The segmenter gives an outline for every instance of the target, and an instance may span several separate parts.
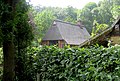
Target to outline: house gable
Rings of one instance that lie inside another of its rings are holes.
[[[112,27],[111,27],[103,31],[104,31],[94,37],[91,37],[90,39],[87,40],[80,45],[80,47],[89,46],[89,45],[93,45],[97,43],[99,44],[105,46],[108,44],[108,41],[110,41],[113,42],[113,44],[119,44],[117,42],[115,43],[114,40],[117,40],[118,42],[120,42],[119,39],[120,39],[120,17],[117,18],[116,21],[112,24]],[[117,39],[114,38],[117,38]],[[117,40],[118,39],[118,40]]]
[[[84,28],[82,24],[82,26],[74,24],[72,24],[68,22],[64,22],[59,20],[55,20],[52,26],[45,35],[43,39],[42,40],[42,41],[46,41],[59,40],[57,41],[62,40],[64,40],[64,44],[65,43],[69,45],[79,45],[85,41],[90,38],[90,34],[88,32],[85,27]]]

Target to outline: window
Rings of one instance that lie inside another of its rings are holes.
[[[58,41],[56,40],[51,40],[50,42],[49,40],[49,45],[57,45],[58,43]]]

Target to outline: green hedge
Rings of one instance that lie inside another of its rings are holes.
[[[66,47],[62,49],[55,47],[57,46],[52,46],[50,47],[46,46],[41,48],[37,52],[35,57],[35,62],[36,70],[40,75],[40,79],[43,81],[116,81],[120,80],[120,46],[114,46],[107,48],[105,48],[101,46],[97,46],[86,48],[82,48],[76,47],[72,48]]]
[[[72,48],[68,47],[62,48],[62,49],[55,46],[45,46],[43,47],[35,47],[29,48],[27,54],[26,53],[27,60],[25,63],[25,69],[26,69],[21,76],[23,75],[28,75],[24,77],[26,77],[28,81],[34,81],[36,77],[36,74],[39,73],[40,75],[40,80],[43,81],[119,81],[120,79],[120,46],[114,46],[107,48],[105,48],[101,46],[97,46],[86,48],[82,48],[76,47]],[[21,77],[20,76],[16,76],[19,77]]]

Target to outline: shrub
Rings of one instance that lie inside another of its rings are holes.
[[[58,48],[55,46],[50,46],[52,47],[46,46],[41,48],[40,48],[35,58],[36,66],[36,70],[40,75],[40,79],[43,81],[49,80],[50,81],[82,81],[86,80],[97,81],[101,80],[102,81],[111,81],[113,80],[118,81],[120,78],[120,46],[115,46],[107,48],[105,48],[101,46],[97,46],[86,48],[81,48],[77,47],[73,48],[66,47],[61,49],[62,48]]]

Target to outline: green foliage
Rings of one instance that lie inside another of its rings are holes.
[[[0,81],[2,79],[3,71],[3,66],[2,68],[3,62],[3,55],[2,48],[0,48]]]
[[[90,9],[90,11],[94,9],[96,6],[97,8],[97,4],[93,2],[90,2],[88,3],[83,7],[86,8]]]
[[[118,0],[101,0],[103,1],[99,1],[98,6],[96,3],[92,2],[87,3],[82,9],[77,9],[70,6],[66,7],[68,8],[51,7],[44,7],[36,6],[38,7],[33,7],[34,11],[33,12],[34,14],[35,20],[38,20],[34,22],[38,24],[35,24],[42,29],[40,30],[43,30],[43,33],[40,33],[40,35],[44,34],[45,31],[49,29],[47,28],[49,27],[44,26],[44,24],[45,23],[48,25],[46,26],[50,26],[52,24],[46,21],[44,21],[43,17],[44,18],[46,18],[45,15],[51,14],[51,13],[48,12],[52,12],[52,13],[51,17],[50,18],[53,17],[53,16],[57,19],[59,19],[65,21],[71,22],[75,24],[77,20],[81,20],[87,29],[90,34],[91,34],[94,21],[96,21],[100,24],[106,24],[110,27],[113,22],[120,14],[120,1]],[[42,23],[38,21],[41,20],[42,18],[44,22],[44,23]],[[39,14],[45,14],[43,15],[41,15],[41,18],[40,15],[39,15],[39,17],[35,17],[36,16],[38,16],[38,13]],[[46,10],[48,13],[44,13]],[[49,16],[48,17],[47,16],[49,22]]]
[[[65,15],[65,19],[64,17],[63,20],[68,22],[75,23],[77,20],[77,9],[74,8],[70,6],[68,6],[65,10],[66,14],[63,15]]]
[[[29,62],[24,58],[27,57],[28,57],[26,51],[26,47],[28,47],[30,45],[31,41],[33,38],[32,28],[29,23],[29,19],[27,11],[28,11],[29,5],[28,6],[25,0],[20,0],[14,1],[16,0],[11,0],[10,2],[6,0],[7,1],[1,0],[0,1],[0,47],[3,46],[4,50],[2,55],[2,53],[1,47],[0,50],[0,80],[3,72],[3,60],[2,56],[4,55],[4,59],[8,58],[7,59],[5,63],[4,61],[4,67],[8,69],[4,69],[4,78],[2,79],[6,78],[11,77],[8,79],[13,80],[14,74],[13,76],[15,70],[15,81],[21,81],[21,80],[25,81],[28,74],[27,73],[26,69],[29,70],[26,66],[26,62]],[[11,69],[8,68],[9,66],[12,67],[13,73],[9,71],[12,69],[10,68]],[[8,61],[12,62],[11,63],[7,65]],[[15,64],[14,61],[14,56],[16,56],[15,60]],[[5,46],[6,42],[9,46]],[[30,80],[28,81],[31,81],[31,78],[29,78]],[[11,46],[12,47],[14,48],[12,50]],[[22,78],[20,77],[23,76]],[[15,69],[14,67],[15,65]],[[12,45],[11,44],[12,42]],[[2,44],[4,45],[1,45]],[[12,57],[9,57],[10,56]],[[9,75],[10,74],[12,75]]]
[[[39,50],[35,57],[36,68],[36,72],[40,74],[40,79],[44,81],[54,81],[52,80],[59,81],[86,81],[88,80],[97,81],[101,80],[99,81],[118,81],[120,78],[120,71],[119,73],[120,67],[120,59],[119,61],[120,55],[120,46],[115,46],[107,48],[105,48],[101,46],[96,46],[88,48],[77,48],[79,47],[72,48],[66,47],[62,49],[58,48],[55,46],[50,47],[46,46],[45,47],[39,48]]]
[[[45,8],[39,8],[39,12],[37,7],[37,11],[35,8],[34,12],[32,12],[34,16],[34,21],[36,25],[36,32],[37,30],[36,35],[38,39],[39,39],[43,37],[46,32],[50,27],[53,21],[53,20],[58,19],[69,22],[74,23],[77,21],[77,9],[76,9],[72,7],[68,7],[63,9],[61,8],[43,7]]]
[[[30,20],[28,16],[28,13],[29,5],[27,5],[25,1],[21,1],[23,2],[19,2],[16,6],[16,10],[14,14],[14,16],[17,22],[14,29],[14,44],[16,45],[16,49],[15,51],[16,55],[15,62],[16,65],[15,70],[15,81],[33,81],[34,79],[34,77],[30,77],[29,78],[27,77],[31,75],[32,76],[32,71],[30,74],[29,72],[29,68],[28,65],[27,67],[28,63],[31,68],[29,61],[31,60],[29,60],[30,56],[28,53],[29,51],[27,49],[28,45],[29,47],[33,38],[33,32],[32,27],[29,22]]]
[[[92,10],[97,7],[97,4],[92,2],[91,2],[87,4],[86,4],[84,8],[82,10],[80,14],[80,18],[87,29],[89,33],[91,33],[94,19],[94,14],[93,16]]]
[[[54,16],[52,11],[48,10],[44,10],[40,13],[37,13],[36,18],[35,16],[35,21],[37,28],[37,30],[35,30],[39,33],[37,33],[38,35],[38,39],[42,37],[43,37],[46,32],[50,27],[52,23],[52,22],[55,18],[55,16]]]
[[[113,7],[111,12],[112,12],[114,18],[117,18],[120,14],[120,1],[118,0],[112,0],[113,4]]]
[[[33,47],[29,47],[25,50],[21,50],[20,53],[22,55],[18,55],[16,59],[17,59],[16,62],[17,60],[16,65],[20,65],[17,67],[16,68],[16,74],[15,81],[23,81],[21,80],[26,81],[35,81],[36,79],[36,73],[37,75],[36,68],[36,64],[34,58],[35,60],[35,56],[38,51],[38,48]]]
[[[95,21],[94,22],[94,27],[93,27],[91,35],[92,37],[97,35],[98,34],[99,34],[104,31],[104,30],[108,28],[108,25],[106,24],[100,24]]]
[[[1,47],[0,49],[0,64],[4,63],[3,62],[3,52]]]
[[[7,4],[4,4],[3,1],[0,1],[0,9],[1,7],[0,11],[1,15],[0,13],[0,42],[6,41],[10,40],[11,41],[13,37],[15,40],[16,41],[18,37],[18,34],[22,36],[19,36],[19,39],[21,39],[25,41],[28,41],[33,39],[32,32],[32,27],[29,25],[28,20],[28,12],[27,14],[28,8],[30,6],[26,5],[26,4],[25,0],[21,0],[23,1],[16,2],[19,4],[15,5],[15,10],[13,10],[11,5]]]
[[[91,3],[91,2],[87,4],[86,5],[82,10],[81,15],[80,13],[80,17],[86,27],[90,34],[92,31],[95,31],[91,29],[93,29],[95,28],[92,28],[93,26],[94,21],[96,21],[100,24],[107,24],[110,28],[111,25],[114,21],[120,14],[119,8],[120,2],[117,0],[102,0],[101,2],[100,0],[97,6],[95,3]]]
[[[21,73],[23,73],[23,75],[27,76],[26,72],[24,75],[24,71],[28,68],[26,67],[25,67],[23,63],[26,62],[26,59],[24,60],[26,52],[26,47],[28,47],[30,45],[31,41],[33,38],[32,28],[28,22],[29,21],[28,14],[27,12],[29,7],[25,1],[26,0],[20,0],[19,2],[19,0],[15,2],[16,1],[12,1],[11,0],[12,4],[8,3],[9,4],[5,4],[4,0],[0,1],[1,5],[0,3],[0,45],[1,47],[1,43],[9,43],[10,40],[10,44],[12,42],[13,47],[15,44],[15,47],[11,50],[10,51],[11,51],[16,54],[9,53],[5,53],[5,51],[9,51],[9,49],[10,49],[10,46],[7,46],[9,47],[3,45],[4,49],[5,49],[3,55],[6,54],[5,56],[8,56],[3,58],[7,58],[7,60],[14,60],[14,58],[9,58],[9,54],[14,57],[14,55],[16,56],[15,60],[15,64],[13,63],[8,64],[7,67],[8,69],[5,71],[4,69],[4,72],[6,72],[10,71],[9,70],[8,66],[12,65],[15,65],[16,64],[15,68],[12,66],[10,66],[14,68],[11,69],[15,69],[15,73],[15,77],[18,77],[14,79],[17,81],[17,80],[21,80],[20,77],[21,75],[22,77]],[[1,54],[0,55],[0,63],[1,65],[1,61],[2,59]],[[25,81],[25,80],[24,76],[22,80],[23,80]],[[7,74],[3,76],[9,76]],[[0,68],[0,72],[1,72],[1,66]],[[1,77],[2,73],[0,73],[0,75]],[[1,49],[0,52],[1,53]],[[14,50],[16,51],[14,51],[12,50]],[[7,78],[9,77],[5,77]]]

